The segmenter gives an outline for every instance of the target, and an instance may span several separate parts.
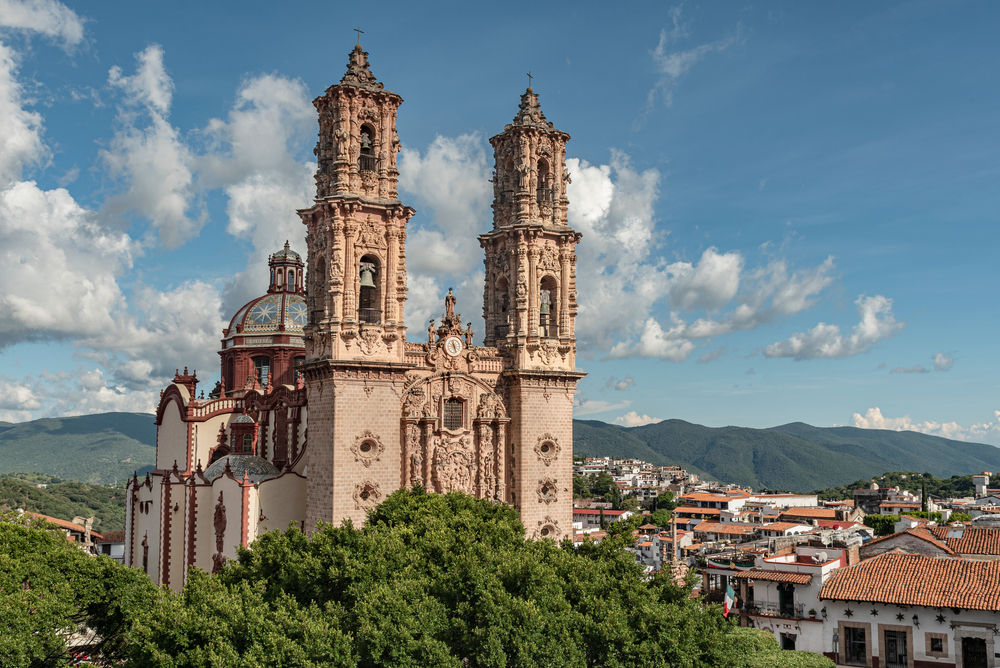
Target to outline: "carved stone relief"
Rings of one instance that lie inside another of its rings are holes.
[[[557,480],[547,477],[540,479],[536,488],[536,493],[539,503],[544,503],[547,505],[558,501],[557,490]]]
[[[378,483],[369,479],[365,479],[355,485],[355,489],[353,495],[356,510],[368,510],[378,505],[381,501],[383,496]]]
[[[385,348],[383,337],[384,329],[380,326],[363,326],[358,337],[358,344],[362,352],[366,355],[372,356],[381,353]]]
[[[379,437],[369,430],[365,430],[356,437],[354,442],[350,448],[351,452],[355,455],[355,460],[361,462],[366,468],[371,466],[373,462],[378,461],[385,448]]]
[[[467,435],[456,438],[435,438],[434,480],[438,491],[444,493],[452,491],[459,491],[470,494],[475,493],[475,478],[478,467],[475,458],[475,452],[471,437]]]
[[[554,519],[550,516],[546,515],[545,517],[537,522],[537,527],[534,533],[534,538],[547,538],[558,541],[562,534],[562,532],[559,526],[559,521]]]
[[[226,508],[223,501],[223,493],[220,491],[218,502],[215,507],[214,511],[213,520],[215,534],[216,552],[213,556],[213,573],[221,571],[225,561],[225,557],[222,554],[224,548],[225,536],[225,532],[227,525]]]
[[[540,460],[547,466],[555,462],[561,452],[561,448],[557,439],[552,436],[548,433],[544,433],[533,448]]]

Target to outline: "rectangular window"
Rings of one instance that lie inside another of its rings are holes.
[[[930,651],[939,653],[943,652],[943,640],[940,638],[930,638]]]
[[[458,430],[462,428],[463,418],[462,412],[463,408],[462,401],[455,399],[451,399],[445,402],[444,409],[444,428],[448,430]]]
[[[867,665],[867,657],[865,629],[848,627],[844,629],[845,635],[845,660],[848,665],[859,665],[863,666]]]

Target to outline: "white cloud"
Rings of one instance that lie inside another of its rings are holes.
[[[61,40],[67,49],[78,44],[83,38],[83,22],[75,12],[56,0],[0,0],[0,28],[41,34],[45,36]]]
[[[915,366],[908,368],[899,367],[895,368],[890,371],[891,374],[896,374],[929,373],[927,369],[920,365],[915,365]]]
[[[622,416],[615,418],[614,423],[630,427],[644,426],[644,425],[660,423],[662,420],[658,418],[647,416],[649,415],[638,415],[636,411],[631,411]]]
[[[678,50],[674,48],[678,42],[690,35],[690,30],[681,21],[681,7],[676,7],[671,10],[672,26],[670,30],[665,28],[661,30],[658,45],[650,53],[654,66],[660,75],[660,79],[648,93],[646,113],[652,110],[657,98],[662,98],[666,106],[672,106],[674,93],[681,79],[701,60],[710,53],[724,51],[740,41],[742,37],[742,26],[738,24],[734,34],[722,39],[702,44],[690,49]]]
[[[633,401],[625,400],[615,403],[600,400],[590,400],[582,396],[578,396],[574,399],[573,408],[573,413],[574,417],[580,417],[628,408]]]
[[[905,322],[897,322],[892,312],[892,300],[880,295],[872,297],[861,295],[855,302],[861,321],[851,329],[850,335],[843,335],[839,326],[820,323],[807,333],[796,333],[787,339],[768,346],[763,350],[765,357],[792,357],[797,361],[820,358],[837,359],[868,352],[883,340],[894,336],[907,326]]]
[[[938,352],[933,357],[934,368],[938,371],[947,371],[951,369],[954,363],[954,358],[943,352]]]
[[[668,290],[671,304],[676,307],[688,312],[697,309],[717,309],[729,303],[736,295],[739,288],[744,259],[739,252],[720,253],[713,247],[704,251],[697,265],[686,262],[678,262],[666,266],[666,272],[670,278]]]
[[[407,268],[410,275],[425,276],[445,274],[462,275],[482,262],[477,235],[491,228],[491,209],[492,191],[489,181],[490,169],[482,137],[477,132],[453,138],[437,136],[423,155],[415,149],[405,146],[399,157],[399,187],[413,197],[419,210],[429,210],[430,221],[414,226],[408,234],[407,244],[408,254]]]
[[[636,386],[635,380],[627,374],[624,379],[619,379],[612,375],[605,383],[605,389],[611,388],[617,391],[625,391],[632,387]]]
[[[855,412],[852,417],[853,425],[858,428],[869,429],[881,429],[897,431],[913,431],[956,440],[982,442],[1000,443],[1000,410],[994,412],[995,421],[979,423],[964,427],[953,421],[944,423],[932,421],[915,422],[908,416],[897,418],[885,417],[878,407],[868,409],[864,415]]]
[[[728,346],[721,346],[701,355],[697,361],[699,363],[708,363],[719,359],[726,354],[728,350]]]
[[[0,42],[0,187],[6,187],[12,180],[20,178],[23,167],[44,164],[49,156],[49,152],[42,142],[42,118],[39,113],[30,111],[24,108],[27,102],[24,97],[24,88],[17,78],[17,53]],[[0,17],[3,12],[0,6]]]
[[[175,247],[196,236],[207,219],[207,213],[203,209],[192,216],[188,213],[194,194],[193,153],[182,140],[179,132],[168,120],[174,84],[165,70],[162,47],[152,45],[136,55],[137,69],[133,76],[125,76],[117,65],[110,70],[108,82],[111,87],[121,91],[123,98],[116,120],[119,126],[108,148],[100,152],[113,177],[122,179],[127,186],[124,192],[109,199],[105,206],[106,213],[116,217],[131,212],[149,220],[166,246]]]

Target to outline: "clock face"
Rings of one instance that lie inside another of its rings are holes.
[[[446,339],[444,346],[446,353],[452,356],[456,356],[461,353],[463,345],[461,339],[456,336],[452,336]]]

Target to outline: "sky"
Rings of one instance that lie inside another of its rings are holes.
[[[481,334],[482,253],[476,236],[491,228],[490,138],[512,120],[529,72],[547,118],[568,134],[569,223],[584,235],[578,249],[578,366],[589,375],[579,384],[574,416],[631,426],[674,418],[711,426],[769,427],[791,422],[901,429],[1000,445],[998,235],[1000,4],[983,2],[703,3],[463,3],[362,3],[244,2],[101,3],[0,0],[0,421],[112,411],[151,411],[176,368],[194,368],[208,389],[218,377],[221,330],[241,305],[267,290],[266,258],[286,241],[304,254],[304,229],[294,210],[311,206],[317,121],[311,101],[342,77],[359,28],[375,76],[405,100],[399,111],[401,200],[419,210],[408,226],[409,323],[414,332],[440,313],[448,286]]]

